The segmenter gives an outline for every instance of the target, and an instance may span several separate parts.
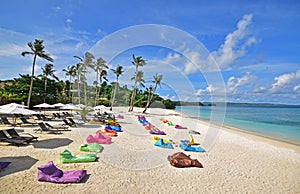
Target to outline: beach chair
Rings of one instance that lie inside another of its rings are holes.
[[[38,123],[38,124],[40,128],[39,129],[35,129],[36,132],[40,131],[41,132],[45,132],[57,134],[61,134],[61,131],[58,129],[52,129],[46,126],[45,123],[42,122]]]
[[[68,119],[72,125],[77,125],[75,126],[82,125],[84,124],[84,122],[75,122],[72,118],[68,118]]]
[[[67,125],[71,127],[77,127],[76,123],[74,124],[73,124],[67,120],[65,119],[63,119],[64,124],[62,125]]]
[[[28,141],[24,140],[25,139],[14,138],[10,138],[5,134],[3,130],[0,130],[0,141],[3,142],[9,143],[17,146],[24,145],[26,142],[28,145]]]
[[[47,117],[43,114],[41,114],[40,117],[41,117],[43,121],[52,121],[52,118],[51,117]]]
[[[19,125],[24,124],[37,125],[37,123],[35,122],[31,122],[26,119],[27,118],[22,117],[18,118],[23,122],[18,124],[21,124]]]
[[[5,130],[12,138],[23,139],[27,141],[29,144],[29,142],[38,141],[38,139],[37,141],[38,137],[36,137],[28,133],[23,133],[27,135],[28,136],[20,136],[18,132],[13,128],[10,129],[7,129]]]
[[[54,125],[54,126],[48,123],[45,123],[46,126],[52,129],[60,129],[67,130],[69,127],[61,125]]]
[[[8,125],[15,126],[16,124],[10,122],[7,118],[8,117],[1,117],[2,123],[6,125]]]

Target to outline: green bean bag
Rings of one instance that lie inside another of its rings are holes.
[[[74,156],[73,156],[69,150],[65,150],[61,153],[60,154],[60,161],[63,163],[73,163],[90,162],[94,162],[97,158],[96,154],[82,154]]]
[[[90,144],[85,144],[81,145],[79,149],[80,151],[89,152],[101,152],[103,148],[103,146],[102,146],[97,143],[92,143]]]

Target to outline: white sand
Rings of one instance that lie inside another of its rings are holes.
[[[119,121],[124,131],[114,138],[112,144],[104,146],[103,152],[98,154],[100,161],[93,163],[61,164],[59,160],[59,153],[68,148],[74,154],[84,153],[78,150],[79,146],[84,143],[88,134],[93,134],[104,126],[87,124],[80,128],[74,128],[68,132],[58,135],[43,133],[34,133],[31,127],[22,127],[24,131],[39,136],[39,142],[31,145],[22,147],[8,146],[2,142],[0,146],[0,161],[4,161],[8,156],[13,163],[0,172],[0,193],[137,193],[300,193],[300,147],[243,133],[227,130],[219,130],[217,141],[213,145],[204,144],[204,140],[213,126],[203,122],[177,114],[173,111],[160,109],[150,109],[145,116],[148,121],[167,133],[166,138],[171,138],[175,141],[188,138],[188,130],[178,130],[163,123],[158,119],[162,117],[173,122],[201,132],[201,136],[193,135],[195,141],[201,143],[203,147],[210,147],[209,151],[205,153],[184,152],[201,162],[205,168],[188,168],[180,169],[170,166],[166,156],[182,150],[178,147],[171,149],[164,149],[153,146],[152,137],[137,120],[137,115],[141,114],[142,109],[135,108],[133,113],[128,113],[126,108],[115,108],[114,112],[123,114],[125,118]],[[43,165],[52,160],[61,170],[86,169],[88,173],[82,184],[57,184],[37,181],[37,167]],[[55,143],[50,139],[57,138]],[[35,163],[31,158],[37,159]],[[24,156],[21,158],[10,158]]]

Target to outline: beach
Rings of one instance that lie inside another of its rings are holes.
[[[66,149],[70,150],[74,155],[85,153],[78,150],[80,145],[86,143],[85,139],[90,134],[95,134],[98,130],[103,129],[104,125],[86,123],[69,131],[65,131],[60,134],[36,133],[32,130],[38,127],[20,127],[23,131],[39,137],[38,142],[25,146],[17,147],[0,143],[0,161],[12,161],[8,167],[0,171],[0,193],[116,193],[300,193],[300,146],[274,140],[230,129],[226,129],[186,116],[174,111],[156,108],[150,108],[145,115],[141,113],[143,109],[135,107],[133,112],[127,112],[127,107],[115,107],[113,110],[115,114],[122,114],[125,118],[116,120],[121,124],[123,132],[118,133],[118,137],[112,137],[112,144],[104,145],[103,151],[97,154],[99,161],[87,163],[62,164],[59,159],[59,154]],[[192,129],[200,132],[200,135],[193,135],[195,141],[208,150],[204,153],[188,152],[183,152],[202,163],[203,168],[176,168],[170,165],[167,156],[182,151],[179,146],[174,146],[174,149],[165,149],[153,146],[152,135],[138,122],[137,115],[144,115],[148,121],[168,134],[160,137],[171,139],[176,142],[189,137],[188,131]],[[37,167],[45,164],[49,161],[53,161],[56,166],[64,171],[82,169],[87,170],[87,175],[81,183],[67,184],[58,184],[46,182],[38,182],[37,177]],[[189,129],[177,129],[162,122],[162,118],[187,127]]]

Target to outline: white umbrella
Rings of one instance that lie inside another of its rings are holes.
[[[73,104],[66,104],[65,106],[61,107],[60,108],[60,109],[67,110],[80,110],[82,109],[77,106]]]
[[[94,110],[100,110],[107,109],[107,107],[103,105],[99,105],[92,108]]]
[[[52,106],[57,107],[62,107],[66,105],[62,103],[55,103],[57,104],[53,104]]]
[[[10,107],[6,108],[2,108],[0,109],[0,113],[11,114],[21,114],[26,115],[39,114],[35,111],[33,111],[28,109],[16,107]]]
[[[41,104],[36,105],[33,107],[38,108],[54,108],[54,106],[46,103],[43,103]]]
[[[28,106],[26,106],[21,104],[13,103],[8,103],[10,104],[1,105],[0,108],[6,108],[13,107],[24,108]]]

